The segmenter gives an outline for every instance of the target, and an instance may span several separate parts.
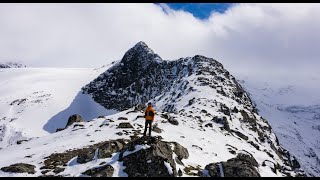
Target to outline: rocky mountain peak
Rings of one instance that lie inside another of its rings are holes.
[[[21,64],[23,63],[17,62],[7,62],[1,63],[0,61],[0,68],[22,68],[27,66],[25,65]]]
[[[126,64],[132,64],[134,63],[138,65],[144,66],[144,67],[149,65],[152,62],[160,62],[162,61],[161,57],[157,54],[150,48],[149,48],[145,42],[141,41],[127,51],[124,55],[121,61],[121,63]]]

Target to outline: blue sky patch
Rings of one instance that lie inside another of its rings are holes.
[[[167,5],[171,8],[175,10],[183,10],[191,13],[196,17],[200,19],[207,19],[210,15],[212,11],[220,12],[221,13],[225,11],[230,7],[232,3],[167,3]]]

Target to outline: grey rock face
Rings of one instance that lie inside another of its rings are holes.
[[[86,151],[83,152],[79,154],[77,158],[77,162],[81,164],[86,163],[93,160],[95,154],[95,150],[93,148],[92,150]]]
[[[108,109],[126,110],[137,105],[142,105],[151,99],[163,93],[168,92],[171,87],[183,78],[193,74],[198,75],[205,75],[210,78],[199,77],[197,82],[204,86],[208,86],[220,92],[221,91],[226,96],[254,109],[254,107],[249,97],[238,82],[224,68],[221,63],[213,59],[198,55],[193,57],[183,58],[173,61],[162,60],[160,56],[156,54],[143,42],[139,42],[138,44],[126,52],[121,61],[116,64],[91,82],[82,88],[82,92],[86,94],[91,94],[95,101]],[[175,99],[181,97],[181,94],[177,94],[170,101],[164,111],[171,112],[175,112],[176,110],[174,105]],[[224,82],[229,86],[221,87],[219,91],[216,86],[217,82]],[[192,87],[188,87],[188,82],[182,87],[186,91],[192,91]],[[230,93],[224,92],[224,88],[228,88]],[[193,103],[192,99],[189,104],[190,105]],[[224,76],[217,76],[218,73]],[[142,109],[137,107],[136,110]]]
[[[224,162],[216,163],[212,163],[206,166],[205,169],[208,170],[210,176],[213,177],[221,177],[220,171],[220,167],[222,167],[222,172],[223,170],[224,177],[260,177],[260,175],[257,170],[256,167],[258,167],[258,163],[257,162],[254,158],[249,155],[243,154],[237,154],[239,155],[235,158],[229,159],[228,161]],[[218,165],[221,164],[220,166]]]
[[[114,168],[110,165],[106,165],[99,167],[90,169],[82,173],[83,174],[88,175],[92,177],[112,177],[114,172]]]
[[[175,142],[174,143],[161,141],[155,137],[151,137],[145,136],[129,143],[122,149],[119,156],[119,160],[123,161],[123,165],[127,167],[123,170],[131,177],[174,177],[178,175],[177,172],[176,165],[173,159],[173,155],[174,151],[172,151],[171,146],[175,146],[175,151],[179,154],[178,156],[182,158],[188,157],[188,151],[183,147],[179,144]],[[127,155],[124,153],[127,152],[134,151],[137,145],[148,145],[151,147],[146,149],[142,149],[134,153]],[[164,163],[168,163],[172,171],[172,173],[169,172],[167,167]]]
[[[98,157],[99,159],[108,158],[112,157],[112,154],[121,150],[125,144],[125,142],[120,140],[115,140],[113,141],[109,141],[104,143],[99,146]]]
[[[134,128],[131,124],[126,122],[127,123],[119,123],[118,127],[116,128]]]
[[[5,172],[20,173],[24,173],[33,174],[37,171],[35,171],[35,166],[30,164],[22,163],[16,163],[18,164],[13,164],[11,165],[6,167],[2,167],[1,170]]]
[[[70,126],[71,125],[76,122],[84,122],[84,121],[80,115],[76,114],[75,114],[71,116],[70,116],[67,123],[66,127]]]

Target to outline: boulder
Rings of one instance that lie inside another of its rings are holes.
[[[152,131],[157,132],[155,133],[160,133],[164,130],[160,129],[156,124],[152,126]]]
[[[257,161],[251,156],[246,154],[241,153],[237,155],[237,157],[230,159],[225,162],[211,163],[205,167],[211,177],[223,177],[220,173],[220,167],[222,167],[222,171],[224,175],[224,177],[260,177],[260,175],[257,170],[258,165]]]
[[[59,128],[55,130],[57,131],[55,132],[58,132],[66,129],[64,128]]]
[[[181,158],[188,157],[188,151],[183,147],[179,144],[175,142],[170,142],[160,141],[161,137],[153,137],[145,136],[140,138],[125,145],[125,146],[121,151],[119,157],[119,161],[123,161],[123,165],[126,167],[124,170],[128,175],[130,177],[175,177],[178,175],[175,162],[174,163],[173,156],[174,150],[170,147],[174,146],[175,152]],[[135,150],[139,147],[139,145],[146,147],[133,153],[129,154],[125,154],[125,152],[131,152]],[[148,145],[147,147],[144,145]]]
[[[112,157],[112,154],[117,152],[121,150],[125,144],[125,142],[121,140],[111,140],[113,141],[108,141],[102,144],[97,148],[99,148],[98,153],[98,157],[99,159],[108,158]]]
[[[221,118],[216,116],[214,117],[213,117],[212,121],[216,122],[214,123],[222,124],[223,126],[224,127],[220,127],[222,128],[226,130],[226,131],[230,131],[230,127],[226,117],[224,116]]]
[[[173,150],[174,152],[177,156],[179,160],[186,159],[189,157],[189,154],[187,149],[179,144],[180,143],[175,142],[171,142],[174,146],[174,150]]]
[[[118,120],[128,120],[128,118],[124,117],[119,117]]]
[[[195,98],[193,98],[189,100],[188,105],[190,106],[195,103]]]
[[[130,123],[126,122],[124,123],[119,123],[119,124],[117,128],[134,128]]]
[[[169,116],[168,121],[170,123],[174,125],[179,125],[179,122],[174,118]]]
[[[99,167],[90,169],[82,173],[83,174],[93,177],[112,177],[114,172],[114,168],[110,165],[106,165]]]
[[[57,167],[52,171],[56,174],[60,174],[59,173],[64,171],[65,169],[66,168]]]
[[[232,130],[232,133],[233,131],[236,135],[245,140],[248,140],[249,139],[248,136],[247,136],[240,132],[235,130]]]
[[[35,166],[30,164],[22,163],[17,163],[6,167],[2,167],[1,170],[5,172],[18,173],[24,173],[33,174],[37,171],[35,171]]]
[[[71,116],[70,116],[67,123],[66,127],[70,126],[71,125],[76,122],[84,122],[84,121],[80,115],[76,114],[75,114]]]
[[[94,158],[95,153],[95,149],[89,149],[86,151],[84,151],[79,154],[77,158],[77,163],[80,163],[81,164],[89,162],[93,160]]]

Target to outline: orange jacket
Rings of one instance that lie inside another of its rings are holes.
[[[152,120],[153,122],[155,114],[154,109],[150,106],[149,105],[145,111],[145,116],[144,116],[146,120]]]

